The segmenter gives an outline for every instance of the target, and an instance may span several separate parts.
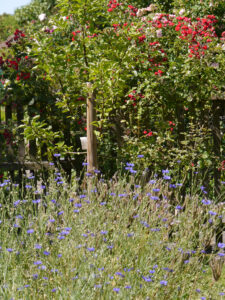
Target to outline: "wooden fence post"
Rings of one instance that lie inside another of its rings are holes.
[[[96,116],[95,99],[95,95],[93,91],[92,91],[89,96],[87,100],[87,164],[88,162],[87,171],[92,174],[94,170],[97,169],[97,141],[96,136],[94,132],[94,127],[93,122],[97,121],[96,120]],[[88,83],[89,87],[89,89],[92,85]]]

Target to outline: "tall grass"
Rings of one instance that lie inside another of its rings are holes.
[[[21,199],[22,188],[6,181],[0,186],[1,212],[0,232],[1,236],[0,269],[0,299],[161,299],[223,299],[225,292],[225,271],[214,281],[212,271],[218,261],[222,264],[225,244],[215,242],[212,251],[209,251],[216,232],[219,237],[225,203],[220,202],[216,204],[208,199],[206,194],[197,192],[185,195],[181,200],[181,185],[172,185],[167,177],[159,179],[153,178],[145,184],[139,182],[135,175],[116,176],[110,180],[105,180],[98,174],[81,180],[73,174],[71,183],[66,182],[64,175],[56,170],[45,185],[36,190],[33,177],[26,178],[24,188],[26,192]]]

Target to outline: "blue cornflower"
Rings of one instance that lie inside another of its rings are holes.
[[[140,158],[143,158],[144,156],[145,155],[141,154],[136,157]]]
[[[62,184],[65,182],[63,181],[57,181],[57,185]]]
[[[95,248],[93,247],[87,247],[87,250],[90,252],[94,252],[95,250]]]
[[[206,199],[203,199],[202,202],[202,204],[206,205],[210,205],[211,203],[211,201]]]
[[[34,264],[35,265],[41,265],[42,263],[42,261],[38,260],[39,261],[35,261]]]
[[[64,212],[65,211],[60,211],[59,213],[58,211],[58,216],[62,215]]]
[[[27,232],[28,234],[32,234],[34,231],[34,229],[28,229]]]
[[[86,175],[88,177],[94,176],[92,174],[92,173],[87,172]]]
[[[103,235],[105,235],[109,232],[107,231],[102,231],[100,233]]]
[[[143,221],[140,221],[141,224],[147,228],[151,227],[150,226],[147,222]]]
[[[156,180],[151,180],[150,179],[149,184],[155,184],[156,182]]]
[[[218,253],[218,256],[223,257],[225,256],[225,253]]]
[[[38,200],[32,200],[32,203],[37,204],[41,202],[41,199],[36,199]]]
[[[166,170],[162,170],[163,175],[164,174],[168,174],[170,172],[167,168]]]
[[[14,249],[10,248],[5,249],[9,252],[13,252],[13,250]]]
[[[23,218],[21,215],[17,215],[16,218],[20,219],[24,219]]]
[[[143,279],[147,282],[152,282],[152,280],[150,276],[148,277],[142,276]]]
[[[120,289],[121,288],[113,288],[113,291],[117,293],[119,293]]]
[[[217,213],[212,211],[209,211],[208,213],[213,216],[217,215]]]
[[[127,237],[131,237],[134,236],[134,233],[129,233],[128,232]]]
[[[41,249],[43,247],[39,244],[36,244],[35,247],[37,249]]]
[[[172,188],[176,188],[177,187],[176,184],[170,184],[169,187]]]
[[[162,280],[161,279],[160,284],[166,286],[167,285],[167,281],[166,280]]]
[[[43,254],[47,256],[50,255],[50,252],[46,251],[43,251]]]
[[[114,246],[112,245],[108,245],[107,248],[109,249],[113,249]]]
[[[54,273],[58,273],[58,269],[51,269],[51,272]]]
[[[149,197],[153,200],[159,200],[159,197],[157,196],[151,196]]]
[[[30,185],[25,185],[25,188],[30,189],[33,187]]]
[[[58,153],[56,153],[52,155],[55,157],[60,157],[62,155]]]
[[[128,195],[125,193],[121,193],[123,194],[118,194],[118,197],[126,197]]]
[[[132,286],[128,285],[124,287],[127,289],[131,289],[131,287]]]
[[[126,166],[130,167],[134,167],[134,164],[132,163],[128,163],[127,161]]]
[[[178,205],[176,207],[177,210],[182,210],[184,208],[182,206]]]
[[[218,243],[218,247],[222,249],[225,248],[225,243]]]
[[[83,194],[78,197],[81,199],[86,198],[87,195]]]
[[[151,228],[152,233],[153,232],[157,232],[160,231],[160,228]]]
[[[121,272],[117,272],[114,274],[123,278],[125,277]]]
[[[15,207],[19,205],[20,201],[21,200],[18,200],[14,202],[14,205]]]
[[[133,168],[131,167],[125,167],[125,170],[131,170]]]

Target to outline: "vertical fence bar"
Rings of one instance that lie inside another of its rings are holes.
[[[220,159],[221,157],[221,142],[222,140],[220,130],[220,113],[221,115],[220,101],[216,100],[213,100],[212,108],[213,114],[213,124],[212,128],[213,144],[213,151],[216,158],[216,159]],[[216,164],[214,167],[214,192],[216,197],[218,197],[220,194],[221,184],[220,180],[221,176],[221,172]]]
[[[1,125],[2,121],[1,120],[1,113],[2,109],[0,104],[0,128],[1,130]],[[2,158],[0,155],[0,162]],[[0,144],[1,149],[2,147],[2,145]]]
[[[23,134],[23,129],[21,128],[19,128],[18,133],[19,137],[18,152],[18,160],[20,161],[24,161],[25,157],[25,146]],[[22,125],[22,121],[24,117],[24,110],[23,105],[22,105],[19,103],[17,103],[17,112],[16,110],[17,116],[17,124],[18,126]]]
[[[70,116],[66,114],[64,118],[64,125],[65,123],[64,132],[64,140],[66,145],[69,146],[71,145],[71,128],[70,119],[67,117]],[[68,153],[65,158],[65,170],[68,177],[69,182],[71,178],[71,169],[70,165],[71,163],[70,156]]]
[[[12,120],[12,109],[11,105],[8,105],[8,103],[5,107],[5,122],[7,126],[9,126]],[[11,160],[13,157],[13,152],[12,147],[10,143],[10,136],[7,141],[6,139],[6,145],[7,143],[6,150],[6,156],[7,160]],[[8,131],[9,133],[9,130]]]
[[[29,143],[29,158],[32,160],[30,161],[34,161],[36,159],[37,149],[36,140],[30,140]],[[28,113],[30,120],[32,117],[32,112],[30,106],[28,106]]]
[[[24,162],[25,158],[25,144],[23,134],[23,129],[21,128],[19,128],[18,131],[19,140],[18,145],[18,161],[20,162]],[[22,104],[17,101],[16,111],[17,117],[17,124],[18,126],[22,125],[22,121],[24,117],[24,108]],[[18,173],[18,180],[20,185],[22,184],[23,170],[19,170]]]
[[[10,136],[6,142],[6,157],[7,161],[13,161],[14,159],[14,154],[11,143],[11,139]],[[7,104],[5,107],[5,121],[8,126],[12,123],[12,108],[11,104]],[[10,175],[12,179],[13,181],[14,179],[14,171],[10,171]],[[11,134],[10,131],[9,134]]]

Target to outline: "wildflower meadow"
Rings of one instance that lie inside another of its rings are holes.
[[[0,299],[12,300],[29,299],[70,299],[199,300],[225,300],[225,146],[225,0],[101,0],[32,0],[30,4],[17,9],[14,14],[0,16],[0,257]]]

